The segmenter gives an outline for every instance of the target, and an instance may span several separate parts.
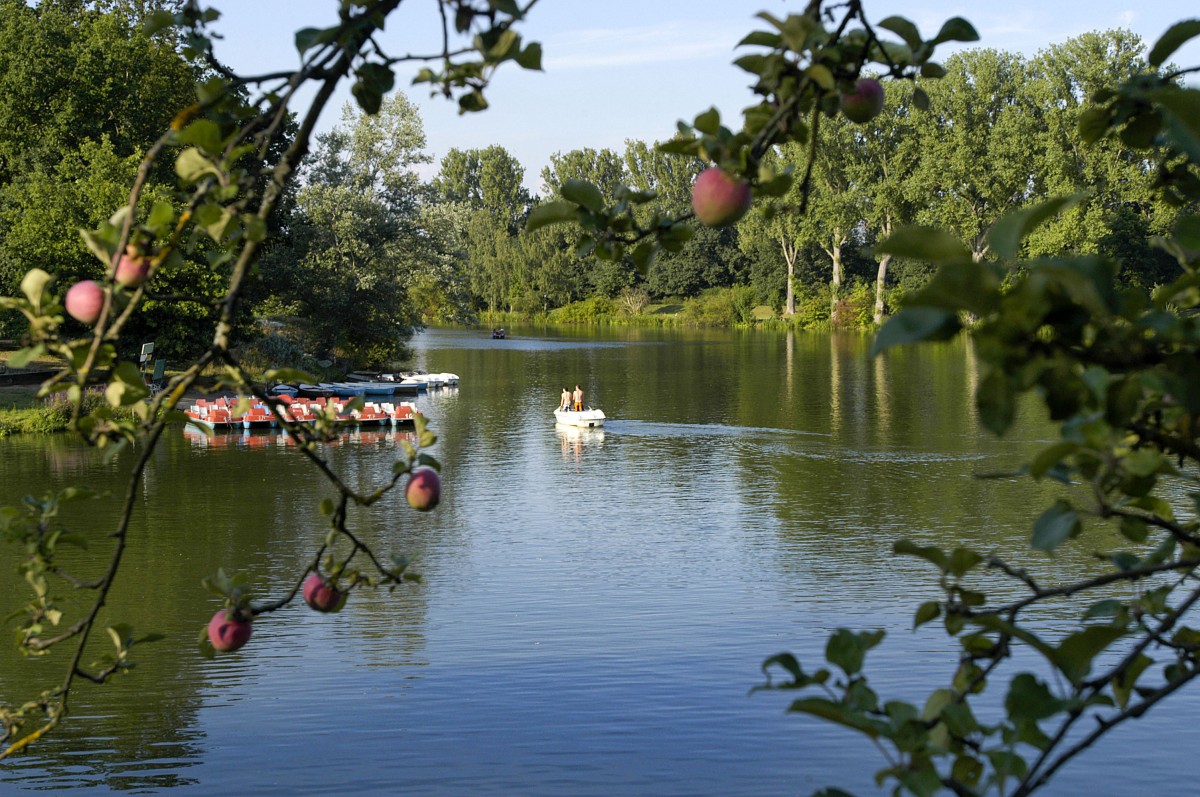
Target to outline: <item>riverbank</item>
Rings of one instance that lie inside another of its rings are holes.
[[[711,289],[697,296],[652,305],[643,291],[629,290],[614,298],[599,296],[568,304],[546,312],[484,311],[479,314],[479,323],[485,327],[505,327],[523,325],[581,325],[655,327],[773,328],[782,330],[827,331],[834,329],[866,329],[874,327],[874,294],[863,282],[844,287],[836,304],[832,302],[829,290],[814,290],[798,293],[795,300],[795,314],[785,316],[776,305],[762,303],[754,290],[747,286]]]

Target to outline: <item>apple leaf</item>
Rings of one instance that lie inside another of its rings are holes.
[[[21,290],[34,308],[40,308],[45,289],[55,279],[48,272],[36,267],[31,269],[26,273],[21,282]]]
[[[1038,518],[1034,525],[1031,543],[1032,547],[1051,553],[1064,542],[1079,535],[1083,529],[1079,515],[1070,503],[1063,499],[1059,499]]]
[[[1151,67],[1159,67],[1181,46],[1190,39],[1200,35],[1200,19],[1191,19],[1178,22],[1171,26],[1158,40],[1151,49],[1147,56],[1147,61]]]
[[[826,650],[826,660],[843,670],[850,677],[861,671],[867,652],[878,645],[886,634],[881,630],[869,632],[855,632],[840,627],[827,641]]]
[[[953,17],[945,22],[939,33],[929,42],[936,45],[949,41],[972,42],[979,40],[979,35],[971,23],[960,17]]]
[[[928,340],[946,340],[957,334],[961,327],[954,312],[946,309],[934,307],[907,307],[901,309],[888,320],[876,335],[871,351],[872,357],[893,346]]]
[[[1087,676],[1091,669],[1092,661],[1113,643],[1125,635],[1125,630],[1122,626],[1094,625],[1068,635],[1055,651],[1053,661],[1072,683],[1078,683]]]
[[[938,228],[919,226],[910,226],[901,228],[875,247],[876,252],[880,254],[888,254],[909,259],[935,262],[970,257],[970,251],[958,238],[950,233]]]
[[[988,232],[987,237],[989,247],[1002,258],[1011,259],[1017,257],[1021,242],[1034,230],[1061,212],[1079,203],[1087,194],[1082,192],[1062,197],[1056,197],[1028,208],[1007,214],[996,221]]]
[[[542,71],[542,57],[543,51],[540,43],[533,42],[528,45],[515,56],[515,62],[524,69],[534,71]]]
[[[459,97],[458,101],[460,113],[468,113],[479,112],[487,109],[489,105],[481,91],[476,89]]]
[[[935,601],[929,601],[921,604],[914,614],[913,626],[914,630],[922,625],[935,619],[941,615],[941,606],[939,602]]]
[[[598,213],[603,209],[604,203],[603,197],[599,189],[593,184],[585,180],[571,179],[565,182],[559,190],[563,198],[594,213]]]
[[[906,18],[898,16],[891,16],[879,22],[877,26],[895,33],[912,49],[919,47],[922,41],[918,28]]]
[[[294,38],[296,48],[301,55],[315,45],[327,43],[334,40],[335,36],[341,31],[340,25],[328,28],[304,28],[297,31]]]
[[[708,110],[696,116],[694,120],[694,127],[701,132],[710,135],[714,135],[719,131],[720,125],[720,117],[719,113],[715,107],[710,107]]]
[[[13,353],[8,359],[7,365],[11,368],[23,368],[30,362],[45,353],[46,349],[44,345],[40,343],[31,347],[23,348]]]
[[[149,396],[149,390],[145,384],[141,373],[134,363],[127,361],[121,361],[113,371],[105,391],[106,398],[112,406],[129,406]]]
[[[90,252],[92,252],[106,267],[110,265],[112,256],[111,249],[99,232],[81,229],[80,234]]]
[[[905,304],[912,307],[929,306],[957,312],[961,310],[979,315],[993,311],[1000,299],[1001,278],[994,266],[969,260],[943,264],[925,287],[905,298]]]
[[[205,152],[219,154],[221,148],[222,138],[220,129],[216,122],[209,119],[197,119],[189,124],[177,134],[177,140],[179,144],[196,146]]]
[[[808,714],[858,731],[873,739],[887,735],[889,729],[887,724],[846,708],[839,704],[823,698],[809,697],[794,701],[787,711]]]
[[[827,91],[831,91],[836,85],[834,76],[832,72],[827,66],[818,63],[808,67],[805,71],[809,78],[821,88]]]
[[[1191,249],[1200,249],[1200,216],[1194,215],[1184,215],[1177,219],[1173,235],[1179,243]]]
[[[526,231],[531,232],[546,226],[575,221],[579,216],[578,206],[573,203],[564,201],[552,201],[537,206],[530,212],[526,224]]]
[[[1150,96],[1164,112],[1170,136],[1177,146],[1195,161],[1200,161],[1200,89],[1183,89],[1173,86],[1155,90]]]
[[[220,171],[214,163],[207,158],[195,147],[188,147],[180,153],[176,160],[175,168],[178,175],[185,183],[196,182],[206,174],[220,175]]]
[[[993,370],[980,381],[976,400],[980,420],[987,429],[997,435],[1003,434],[1011,425],[1015,417],[1016,395],[1004,373],[998,370]]]
[[[781,38],[778,34],[774,34],[767,31],[752,31],[741,40],[736,46],[761,46],[774,49],[781,44]]]

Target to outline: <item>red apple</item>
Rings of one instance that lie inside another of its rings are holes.
[[[252,630],[252,623],[250,619],[242,619],[229,610],[221,609],[213,616],[208,625],[208,637],[215,650],[222,652],[228,652],[235,651],[243,646],[250,638]]]
[[[865,123],[876,117],[883,110],[885,97],[883,88],[879,81],[871,78],[862,78],[856,82],[854,92],[841,95],[841,108],[844,115],[851,121],[857,123]]]
[[[83,280],[72,285],[68,290],[65,297],[65,306],[68,314],[82,323],[90,325],[95,323],[102,311],[104,300],[104,290],[97,282],[90,280]]]
[[[127,288],[135,288],[144,282],[149,272],[150,262],[148,258],[135,254],[122,254],[118,262],[115,274],[115,282]]]
[[[752,193],[749,185],[717,167],[710,167],[699,175],[694,185],[692,193],[692,206],[698,220],[707,226],[716,227],[727,226],[736,222],[746,214],[752,204]]]
[[[303,585],[303,598],[310,607],[319,612],[335,612],[340,610],[345,602],[347,595],[324,580],[319,574],[314,572],[308,576]]]
[[[436,507],[440,499],[440,479],[436,471],[428,468],[422,468],[415,471],[410,477],[406,486],[405,495],[410,506],[419,511],[429,511]]]

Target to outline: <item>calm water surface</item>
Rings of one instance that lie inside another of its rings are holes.
[[[134,794],[711,795],[799,795],[832,783],[870,794],[879,754],[849,733],[785,712],[787,694],[750,694],[764,657],[789,649],[816,665],[828,632],[840,626],[889,629],[888,641],[867,662],[885,695],[919,700],[953,665],[936,630],[910,632],[912,608],[935,594],[930,569],[889,552],[898,537],[996,550],[1053,578],[1094,568],[1085,551],[1052,559],[1025,553],[1028,528],[1053,491],[1017,480],[974,478],[1014,468],[1051,431],[1033,416],[1002,441],[983,432],[971,408],[974,359],[963,344],[900,351],[870,361],[866,337],[708,332],[517,330],[500,342],[479,331],[432,330],[416,340],[422,367],[459,373],[462,386],[419,398],[441,439],[434,451],[443,464],[443,504],[431,515],[414,514],[397,494],[353,518],[356,530],[385,553],[413,554],[425,581],[392,594],[357,592],[340,615],[322,616],[296,605],[256,623],[253,641],[239,654],[205,660],[193,641],[217,606],[198,581],[219,567],[253,574],[261,598],[282,595],[324,535],[317,504],[330,494],[314,471],[278,436],[172,434],[156,452],[132,536],[125,578],[111,603],[113,617],[169,637],[139,652],[137,669],[104,688],[81,685],[69,724],[29,755],[0,765],[0,793]],[[1051,794],[1186,794],[1197,733],[1193,722],[1164,715],[1147,719],[1063,773]],[[7,504],[48,484],[77,483],[116,490],[130,457],[109,464],[65,437],[0,440],[0,496]],[[348,480],[364,488],[386,477],[399,452],[396,434],[378,431],[348,435],[328,452]],[[63,655],[23,663],[6,640],[0,647],[0,699],[26,698],[59,680]],[[578,383],[611,420],[601,431],[555,428],[551,414],[562,388]],[[74,508],[69,519],[100,538],[117,502],[105,499]],[[0,554],[0,611],[16,609],[25,595],[8,552]],[[1197,702],[1186,694],[1175,707],[1193,713]],[[1044,617],[1051,629],[1074,615]]]

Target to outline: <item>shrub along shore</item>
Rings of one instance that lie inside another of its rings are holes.
[[[575,324],[682,327],[752,327],[810,330],[873,328],[874,298],[872,287],[860,281],[844,288],[837,303],[832,302],[828,290],[798,292],[795,301],[795,312],[792,316],[783,315],[779,308],[754,303],[755,291],[747,285],[711,289],[698,296],[660,304],[651,304],[632,292],[616,297],[594,297],[540,313],[483,311],[479,316],[480,325],[495,327],[529,324],[566,325]]]

